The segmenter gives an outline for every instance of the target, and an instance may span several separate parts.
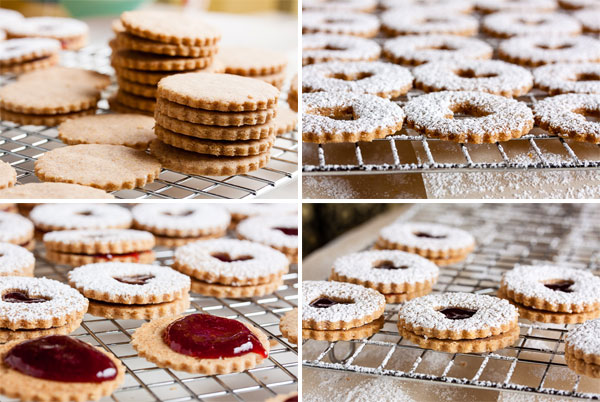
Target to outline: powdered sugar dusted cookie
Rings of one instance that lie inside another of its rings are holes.
[[[85,265],[68,272],[69,284],[77,289],[85,296],[91,299],[112,303],[127,304],[152,304],[168,302],[179,299],[190,290],[190,278],[170,268],[153,265],[111,262]]]
[[[407,126],[428,137],[464,143],[493,143],[499,141],[506,141],[526,135],[533,127],[533,114],[525,103],[497,95],[474,91],[464,92],[443,91],[424,95],[411,99],[404,107],[407,120]],[[461,114],[466,118],[457,119]]]
[[[409,35],[395,38],[385,41],[383,47],[383,56],[397,64],[410,65],[418,65],[434,61],[461,61],[467,59],[491,59],[493,51],[491,46],[480,39],[462,37],[454,35]]]
[[[378,249],[397,249],[412,253],[418,254],[427,258],[436,259],[442,259],[460,256],[465,256],[473,250],[475,246],[475,239],[471,234],[461,229],[439,224],[429,223],[411,223],[397,222],[383,228],[380,232],[376,245]]]
[[[204,282],[237,285],[254,285],[272,282],[288,271],[289,262],[285,254],[264,245],[243,240],[229,239],[218,239],[191,243],[176,249],[173,268]]]
[[[34,255],[26,249],[22,247],[9,243],[0,243],[0,277],[5,276],[33,276],[35,261]]]
[[[501,284],[501,288],[508,298],[520,304],[532,307],[538,310],[557,312],[576,313],[600,310],[600,278],[588,271],[568,268],[554,265],[517,265],[514,269],[504,274]]]
[[[406,302],[400,309],[398,316],[398,327],[400,334],[421,347],[449,352],[475,352],[494,351],[510,345],[519,338],[518,319],[518,310],[507,301],[490,296],[466,293],[444,293],[425,296]]]
[[[533,74],[535,82],[535,86],[547,92],[551,95],[566,93],[577,93],[600,94],[600,64],[596,63],[557,63],[539,67],[533,70]]]
[[[0,212],[0,242],[12,243],[29,249],[34,235],[34,227],[31,221],[17,214],[4,212]]]
[[[319,330],[333,330],[355,328],[371,322],[383,315],[385,307],[385,297],[375,290],[366,288],[362,286],[348,283],[328,281],[302,281],[302,327]]]
[[[311,10],[334,11],[349,11],[372,12],[377,6],[377,0],[308,0],[304,0],[302,4],[303,9]]]
[[[343,35],[323,34],[308,34],[302,36],[302,43],[303,49],[302,53],[303,61],[303,65],[311,64],[330,61],[372,61],[377,59],[380,55],[381,49],[377,42],[368,39]]]
[[[597,0],[558,0],[559,7],[569,10],[574,10],[585,9],[587,10],[600,7]]]
[[[0,327],[13,330],[24,329],[41,329],[62,326],[75,320],[81,320],[87,310],[88,302],[79,292],[60,282],[54,280],[43,278],[15,277],[3,277],[0,283],[0,292],[2,296],[0,302]]]
[[[36,37],[51,38],[59,40],[64,49],[75,50],[82,48],[87,43],[88,27],[84,22],[72,18],[50,17],[32,17],[9,25],[6,29],[10,37]]]
[[[535,13],[529,12],[525,14],[518,12],[505,12],[492,14],[484,18],[482,25],[482,30],[489,35],[501,38],[507,38],[516,36],[535,35],[545,36],[549,35],[568,36],[580,35],[582,29],[581,25],[576,19],[565,14],[553,13]]]
[[[547,12],[555,10],[557,7],[556,2],[552,0],[524,0],[519,1],[505,0],[476,0],[475,5],[477,10],[483,13],[493,13],[503,11],[519,12],[523,15],[533,12]]]
[[[46,258],[56,263],[77,266],[101,262],[121,262],[152,263],[154,259],[154,253],[152,249],[155,243],[154,237],[151,233],[142,231],[122,229],[102,229],[100,230],[66,230],[46,233],[43,238],[46,251]]]
[[[600,110],[600,94],[565,94],[552,97],[548,97],[538,102],[534,106],[534,116],[539,126],[547,130],[552,134],[558,135],[564,138],[593,143],[600,143],[600,122],[587,120],[585,115],[593,115]]]
[[[131,226],[132,218],[131,213],[126,209],[117,205],[101,204],[42,204],[34,208],[29,215],[30,219],[35,223],[37,229],[48,232],[51,231],[73,229],[97,229],[120,228],[127,228]]]
[[[386,98],[394,98],[407,93],[412,87],[413,76],[408,69],[385,62],[329,62],[310,65],[303,67],[303,92],[336,92],[340,91],[375,95]]]
[[[302,133],[303,141],[318,143],[372,141],[395,133],[401,129],[405,116],[403,110],[396,104],[374,95],[347,93],[337,93],[320,92],[304,94],[302,98],[304,109],[302,120]]]
[[[474,17],[458,13],[447,12],[442,14],[439,9],[422,7],[423,8],[400,8],[394,9],[384,12],[381,16],[382,31],[390,36],[408,35],[439,34],[445,34],[465,36],[471,36],[476,34],[478,29],[478,21]]]
[[[439,269],[436,265],[427,259],[418,255],[396,250],[375,250],[354,253],[337,258],[334,262],[330,279],[336,281],[353,283],[374,289],[385,295],[389,294],[410,293],[426,289],[430,290],[432,286],[437,280]]]
[[[349,35],[369,38],[377,35],[380,24],[378,18],[374,15],[356,12],[338,12],[330,11],[326,12],[312,11],[307,11],[302,13],[302,26],[303,34],[310,33],[323,33],[341,35]]]
[[[283,337],[285,337],[290,343],[297,344],[298,342],[298,310],[299,309],[295,308],[290,311],[284,314],[280,321],[279,327]]]
[[[577,327],[569,331],[565,340],[565,358],[569,367],[578,373],[592,377],[600,378],[600,319],[588,321]]]
[[[150,320],[162,317],[178,315],[190,308],[190,295],[186,293],[179,298],[171,301],[153,304],[128,304],[110,303],[89,299],[88,314],[111,319],[121,319]]]
[[[596,3],[598,9],[588,9],[577,11],[573,15],[582,25],[585,32],[594,33],[600,33],[600,3]]]
[[[296,204],[282,204],[278,203],[268,204],[262,204],[254,203],[250,204],[234,203],[229,203],[222,206],[231,214],[231,226],[234,227],[240,222],[247,218],[255,216],[277,214],[277,215],[284,214],[297,215],[298,209]]]
[[[587,36],[567,37],[545,36],[526,36],[513,38],[500,42],[498,49],[498,56],[502,59],[514,63],[532,67],[548,64],[563,62],[595,62],[600,61],[600,40]]]
[[[19,39],[13,39],[0,42],[0,65],[5,65],[24,62],[42,58],[55,54],[60,51],[60,44],[57,40],[44,38],[23,38]]]
[[[2,29],[9,25],[20,21],[24,19],[23,15],[17,11],[9,9],[0,8],[0,29]]]
[[[241,222],[237,227],[237,231],[238,237],[255,242],[264,244],[282,252],[293,262],[296,262],[298,257],[298,217],[295,215],[275,215],[273,216],[259,216],[247,219]]]
[[[469,13],[473,10],[474,2],[470,0],[380,0],[380,5],[385,9],[404,7],[429,7],[438,9],[441,13],[447,10],[454,12]]]
[[[510,97],[516,97],[527,93],[533,87],[533,79],[531,73],[525,68],[497,60],[464,60],[460,61],[431,62],[413,69],[413,74],[415,78],[415,87],[427,92],[442,91],[480,91]]]

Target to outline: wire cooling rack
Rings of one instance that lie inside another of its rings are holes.
[[[298,175],[298,134],[295,130],[277,138],[271,150],[271,160],[267,166],[256,171],[234,176],[205,176],[189,175],[164,169],[157,180],[141,188],[114,192],[115,197],[127,199],[143,199],[147,198],[168,199],[232,199],[251,198],[262,195],[293,180]],[[11,164],[17,171],[17,182],[23,184],[41,181],[34,175],[34,162],[45,152],[66,145],[59,140],[56,127],[21,125],[8,121],[0,121],[0,160]],[[67,51],[61,53],[61,65],[90,69],[114,76],[109,60],[110,48],[103,46],[89,46],[77,52]],[[117,85],[113,84],[105,92],[102,99],[98,104],[98,113],[105,113],[109,111],[107,95],[115,91]],[[10,75],[0,75],[0,87],[15,79]],[[280,99],[286,99],[286,95],[282,95]]]
[[[118,357],[127,368],[124,383],[111,396],[104,399],[121,402],[170,401],[198,400],[203,401],[262,401],[277,394],[285,394],[297,389],[298,359],[296,345],[288,343],[279,330],[279,322],[283,314],[297,306],[298,292],[297,285],[298,279],[297,266],[293,265],[289,273],[284,276],[284,284],[272,295],[243,299],[226,299],[190,294],[191,306],[186,312],[202,312],[243,321],[261,328],[271,339],[270,357],[256,367],[241,373],[207,376],[160,368],[139,356],[130,344],[131,336],[146,320],[112,320],[86,314],[81,325],[71,336],[103,348]],[[56,265],[44,259],[44,248],[39,241],[35,251],[36,262],[35,275],[66,282],[69,267]],[[164,266],[172,265],[173,249],[156,248],[157,262]],[[1,402],[10,400],[0,395]]]
[[[398,305],[387,305],[385,315],[385,325],[380,332],[366,339],[343,342],[307,341],[303,342],[303,364],[310,367],[442,383],[486,389],[519,391],[585,399],[600,399],[600,380],[577,375],[567,367],[564,358],[564,340],[567,332],[573,325],[546,324],[520,320],[520,338],[513,346],[490,353],[479,354],[447,353],[423,349],[405,340],[398,334],[397,323]],[[460,227],[471,232],[477,238],[477,248],[464,262],[441,268],[438,282],[434,287],[435,292],[458,291],[493,295],[497,290],[501,276],[515,265],[547,261],[595,271],[600,270],[600,206],[596,204],[423,204],[411,208],[401,219],[409,221],[431,221]]]
[[[350,144],[303,144],[303,175],[314,175],[416,173],[471,172],[494,171],[555,170],[595,169],[600,167],[600,145],[581,143],[552,136],[536,125],[530,133],[518,139],[492,144],[460,144],[426,137],[411,129],[403,128],[397,134],[370,142],[361,142]],[[548,95],[544,92],[533,88],[528,94],[515,99],[526,103],[530,107]],[[425,93],[414,89],[394,101],[401,107],[412,98]],[[480,33],[477,37],[489,43],[495,50],[498,46],[499,40]],[[385,39],[380,37],[376,39],[381,45]],[[411,150],[408,153],[398,151]]]

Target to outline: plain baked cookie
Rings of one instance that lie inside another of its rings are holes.
[[[141,151],[119,145],[91,144],[83,144],[54,149],[46,153],[35,162],[35,174],[43,181],[74,183],[104,189],[110,191],[143,186],[154,181],[161,172],[161,164],[154,158]]]
[[[61,140],[67,144],[71,145],[82,144],[101,144],[122,145],[142,150],[146,150],[152,140],[156,138],[153,131],[154,123],[154,119],[148,116],[136,114],[103,114],[83,117],[78,119],[71,119],[61,124],[58,128],[58,135]]]
[[[0,190],[0,199],[114,199],[114,196],[102,190],[76,184],[62,183],[28,183],[26,184]]]

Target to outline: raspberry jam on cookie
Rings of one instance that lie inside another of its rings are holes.
[[[348,301],[337,301],[326,297],[322,297],[315,300],[310,303],[310,306],[318,308],[328,308],[334,305],[341,304],[351,304],[354,302]]]
[[[9,292],[2,295],[2,300],[6,302],[13,303],[40,303],[47,302],[49,299],[42,297],[30,297],[26,292],[15,290],[16,291]]]
[[[141,274],[143,275],[133,275],[121,277],[115,277],[116,280],[122,283],[136,285],[143,285],[145,284],[150,280],[156,277],[155,276],[150,274],[146,275]]]
[[[551,289],[555,291],[559,291],[567,293],[570,293],[574,291],[570,287],[575,283],[572,281],[560,281],[558,282],[552,283],[548,283],[544,284],[545,287]]]
[[[273,228],[282,232],[286,235],[291,236],[297,236],[298,234],[298,228],[294,228],[278,227]]]
[[[258,338],[245,325],[238,321],[206,314],[191,314],[172,322],[165,330],[163,334],[163,341],[175,352],[202,359],[215,359],[240,356],[249,353],[256,353],[266,358],[268,354]]]
[[[234,257],[230,257],[232,256],[228,253],[222,252],[215,252],[217,253],[212,253],[211,256],[223,262],[228,262],[245,261],[250,260],[254,258],[253,256],[245,255]]]
[[[440,312],[446,316],[446,318],[453,320],[460,320],[469,318],[473,316],[476,312],[476,310],[465,309],[459,308],[446,308],[438,311]]]
[[[48,380],[66,382],[86,382],[99,383],[116,379],[117,373],[117,368],[110,358],[84,342],[65,336],[53,335],[22,342],[14,347],[6,353],[3,360],[6,365],[15,370],[29,376]]]

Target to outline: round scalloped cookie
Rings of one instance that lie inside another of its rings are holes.
[[[22,247],[9,243],[0,242],[0,277],[5,276],[33,276],[35,261],[34,255],[26,249]]]
[[[447,10],[451,12],[468,13],[472,13],[474,6],[474,2],[471,0],[380,0],[380,4],[382,8],[387,9],[413,7],[435,8],[444,12]]]
[[[239,224],[236,229],[239,238],[248,240],[266,245],[282,252],[293,262],[297,262],[298,254],[298,217],[295,215],[263,215],[246,219]]]
[[[600,7],[600,3],[596,0],[558,0],[558,3],[561,8],[569,10],[591,9]]]
[[[246,47],[220,47],[217,60],[225,66],[225,73],[246,76],[261,76],[280,73],[284,70],[288,63],[288,59],[285,53],[277,52],[265,49]]]
[[[550,133],[567,139],[571,139],[582,142],[588,142],[596,144],[600,143],[600,122],[586,119],[587,114],[593,116],[597,114],[600,109],[600,94],[564,94],[542,99],[534,104],[533,108],[535,120],[538,125]]]
[[[340,35],[348,35],[369,38],[376,36],[379,31],[380,26],[379,19],[374,15],[355,12],[345,12],[333,11],[327,12],[311,11],[307,11],[302,13],[302,30],[303,34],[314,33],[320,33]]]
[[[557,63],[542,66],[533,70],[533,74],[536,87],[547,92],[551,95],[566,93],[600,94],[600,63]]]
[[[30,212],[29,217],[34,223],[37,229],[44,231],[50,231],[72,229],[91,229],[128,228],[131,226],[132,216],[129,210],[118,205],[102,204],[70,204],[42,204],[37,206]]]
[[[479,23],[474,17],[458,13],[441,13],[437,8],[399,8],[384,12],[381,16],[381,30],[389,36],[412,35],[418,34],[419,35],[445,34],[465,36],[474,36],[477,32]]]
[[[52,38],[60,41],[63,49],[74,50],[78,50],[86,45],[89,28],[87,24],[77,19],[47,16],[42,17],[35,17],[29,18],[13,23],[6,27],[9,37],[21,38],[22,37],[31,37]]]
[[[15,244],[27,248],[34,235],[34,226],[30,220],[17,214],[0,211],[0,242],[5,242]]]
[[[10,40],[0,42],[0,66],[8,65],[32,61],[57,54],[60,50],[60,44],[57,40],[45,38],[22,38],[18,39],[8,39]]]
[[[108,193],[102,190],[76,184],[62,183],[29,183],[0,190],[0,199],[85,199],[115,199],[114,195]]]
[[[569,37],[565,38],[549,36],[545,37],[529,37],[517,37],[502,41],[499,45],[498,50],[498,54],[499,58],[512,63],[523,65],[529,67],[536,67],[542,65],[563,62],[596,62],[600,61],[600,41],[591,37],[585,36]]]
[[[556,1],[552,0],[517,0],[519,1],[511,0],[475,0],[475,6],[476,10],[485,14],[509,11],[520,12],[524,15],[533,12],[547,12],[554,11],[557,7]]]
[[[584,32],[596,34],[600,33],[600,1],[597,4],[599,8],[595,10],[589,9],[578,11],[573,14],[573,18],[574,17],[582,24]]]
[[[516,36],[536,35],[545,36],[549,35],[566,36],[575,36],[580,34],[582,30],[581,24],[574,18],[564,14],[556,13],[532,13],[524,14],[521,12],[503,12],[491,14],[485,17],[482,24],[482,31],[491,36],[502,38],[508,38]]]
[[[336,93],[319,92],[303,94],[302,136],[303,141],[318,143],[372,141],[395,133],[401,129],[405,115],[403,110],[397,104],[373,95],[348,93]]]
[[[377,8],[378,2],[377,0],[302,0],[302,6],[303,10],[339,11],[373,12]]]
[[[320,34],[308,34],[302,36],[302,64],[304,65],[332,61],[343,61],[347,62],[354,61],[373,61],[379,58],[381,51],[379,44],[373,40],[364,38],[342,35]]]

